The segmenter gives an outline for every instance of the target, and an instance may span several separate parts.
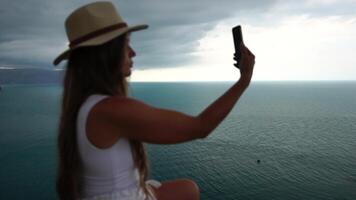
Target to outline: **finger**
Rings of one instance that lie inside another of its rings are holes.
[[[246,47],[246,49],[249,55],[252,55],[254,58],[254,54]]]
[[[242,49],[246,47],[244,43],[242,42],[240,42],[240,49]]]
[[[244,43],[242,42],[240,42],[239,46],[242,47],[244,46]]]
[[[241,48],[241,52],[247,54],[248,54],[248,52],[245,46],[242,46]]]

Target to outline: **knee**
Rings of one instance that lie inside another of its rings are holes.
[[[190,179],[182,179],[182,181],[184,184],[187,190],[188,193],[189,191],[189,196],[193,198],[190,199],[198,200],[196,199],[200,199],[200,190],[198,184],[194,181]]]

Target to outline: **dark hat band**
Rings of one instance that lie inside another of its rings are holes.
[[[125,27],[127,27],[127,24],[123,22],[124,23],[120,23],[109,26],[95,31],[87,34],[74,40],[69,43],[69,47],[72,48],[80,43],[81,43],[88,40],[96,37],[101,35],[112,31],[118,29]]]

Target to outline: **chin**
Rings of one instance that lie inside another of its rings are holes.
[[[131,76],[131,72],[127,73],[123,76],[127,77],[130,77]]]

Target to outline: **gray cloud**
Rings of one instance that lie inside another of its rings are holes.
[[[318,17],[334,15],[353,16],[355,15],[356,5],[356,0],[349,0],[327,1],[321,1],[305,0],[305,2],[296,1],[292,0],[279,0],[275,5],[280,8],[275,11],[281,14],[287,14],[291,15],[298,14],[307,14],[313,17]]]
[[[162,67],[172,67],[188,63],[196,58],[190,52],[198,45],[197,40],[203,37],[205,33],[213,28],[218,22],[235,15],[248,15],[255,16],[259,13],[267,12],[270,7],[274,5],[274,0],[259,1],[255,0],[246,1],[242,0],[228,0],[224,1],[202,0],[198,0],[192,1],[188,0],[172,1],[156,0],[144,1],[122,0],[123,1],[113,1],[123,18],[131,25],[143,23],[147,23],[151,26],[149,29],[132,34],[132,44],[138,55],[135,59],[136,67],[144,66],[149,68]],[[0,4],[0,22],[2,29],[0,36],[0,65],[4,64],[23,65],[36,65],[39,67],[52,68],[51,61],[63,50],[63,44],[67,41],[64,28],[64,20],[72,11],[78,7],[90,2],[81,0],[73,1],[58,1],[52,0],[48,1],[38,0],[18,1],[6,0],[2,0]]]

